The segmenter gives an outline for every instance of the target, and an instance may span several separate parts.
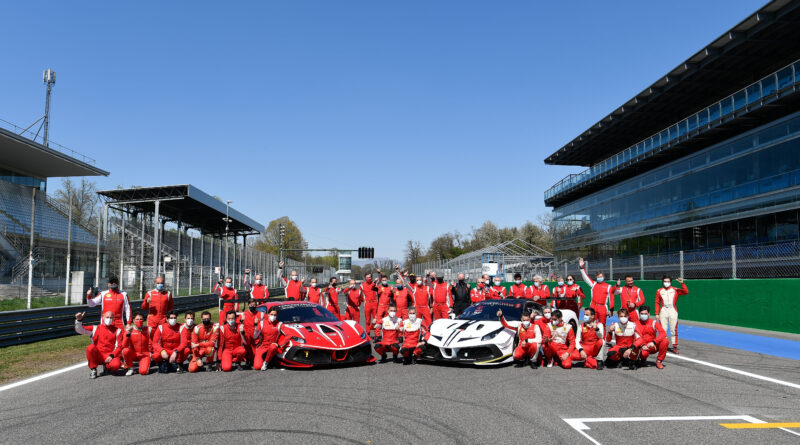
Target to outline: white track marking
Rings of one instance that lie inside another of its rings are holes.
[[[800,389],[800,384],[793,383],[744,371],[696,359],[670,353],[667,354],[671,357],[679,359],[726,371],[749,377],[798,389]]]
[[[705,420],[743,420],[752,423],[766,423],[766,422],[747,415],[728,415],[726,416],[674,416],[652,417],[619,417],[597,418],[586,418],[562,419],[578,432],[596,445],[603,445],[591,436],[585,431],[590,429],[585,423],[606,422],[634,422],[657,421],[682,421]]]
[[[83,362],[77,364],[53,371],[33,377],[17,382],[13,383],[0,387],[0,392],[1,392],[31,383],[53,376],[83,367],[87,366],[87,362]]]

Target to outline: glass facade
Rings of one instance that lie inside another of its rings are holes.
[[[778,98],[779,93],[787,92],[790,87],[800,86],[800,60],[709,106],[654,135],[596,164],[590,168],[578,174],[570,174],[545,192],[545,201],[582,185],[584,182],[625,165],[631,161],[643,157],[653,150],[663,150],[676,140],[694,136],[712,128],[718,123],[746,113]]]
[[[737,243],[761,243],[797,238],[797,209],[800,205],[800,112],[789,116],[677,160],[554,209],[553,216],[557,239],[556,251],[592,248],[619,255],[648,253],[706,247]]]
[[[46,179],[29,176],[1,168],[0,169],[0,180],[10,182],[19,185],[38,188],[42,191],[46,191]]]

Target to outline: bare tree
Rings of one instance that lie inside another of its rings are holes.
[[[71,201],[74,222],[84,227],[90,226],[93,218],[98,215],[99,199],[96,184],[83,178],[78,182],[68,178],[63,178],[61,184],[61,188],[54,193],[52,199],[61,204],[64,208],[68,208]]]

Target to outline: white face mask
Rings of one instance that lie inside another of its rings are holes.
[[[564,281],[558,281],[558,286],[562,286],[564,285]]]
[[[596,281],[598,282],[602,282],[604,281],[604,277],[597,277]]]
[[[390,318],[395,318],[396,314],[396,312],[394,311],[389,311],[388,314]]]
[[[556,326],[560,323],[556,320],[552,320],[551,323],[554,326]]]
[[[381,283],[383,286],[387,286],[388,285],[388,281],[381,281]]]
[[[547,312],[548,313],[544,313],[543,315],[545,319],[550,320],[552,315],[551,313]]]
[[[269,315],[268,318],[270,323],[274,323],[276,319],[276,316],[274,315]]]
[[[291,275],[291,280],[295,281],[299,280],[298,279],[297,275]]]
[[[311,282],[311,287],[314,288],[318,287],[317,286],[317,283],[313,282],[312,284]]]
[[[168,319],[168,324],[171,326],[175,326],[177,322],[177,319],[171,318]]]
[[[187,326],[192,326],[193,324],[193,319],[187,318],[185,322]]]
[[[671,281],[664,281],[663,283],[663,287],[666,288],[672,287],[671,286]]]
[[[235,319],[233,320],[228,320],[227,322],[231,328],[232,327],[235,325]]]
[[[494,283],[495,286],[499,286],[501,285],[501,281],[497,280],[495,280]]]
[[[591,315],[585,315],[584,318],[584,322],[589,323],[591,323],[592,319]]]
[[[568,285],[572,285],[574,284],[574,280],[568,280],[567,283]]]
[[[226,288],[232,288],[233,284],[230,282],[226,282],[225,285]]]
[[[515,280],[515,284],[516,284],[518,285],[522,283],[522,281],[520,280]]]
[[[416,284],[419,286],[423,284],[423,281],[421,279],[417,279],[419,280],[416,280]]]
[[[627,323],[628,319],[628,317],[619,317],[619,320],[621,324],[623,324]]]
[[[356,288],[356,284],[351,284],[350,287],[351,289],[355,289]]]
[[[538,288],[539,286],[540,288],[541,283],[539,282],[534,282],[534,286]]]
[[[258,279],[256,281],[255,279],[255,283],[256,285],[260,285],[262,284],[262,280]]]
[[[522,326],[527,329],[528,328],[530,327],[530,322],[529,320],[526,320],[522,321]]]
[[[107,317],[105,317],[104,320],[104,324],[107,326],[111,326],[113,322],[113,318]]]
[[[640,320],[645,321],[647,321],[649,318],[649,314],[640,314],[639,316]]]
[[[416,314],[409,314],[408,319],[413,322],[414,321],[416,320]]]

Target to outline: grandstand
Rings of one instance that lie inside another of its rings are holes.
[[[19,297],[27,294],[27,280],[29,263],[31,222],[33,218],[35,295],[46,295],[65,288],[67,241],[70,228],[67,208],[47,196],[47,179],[54,177],[107,176],[108,172],[96,167],[94,160],[65,149],[55,150],[5,128],[0,128],[0,298]],[[82,226],[74,222],[71,225],[72,255],[71,270],[86,270],[85,279],[90,282],[94,274],[90,266],[94,261],[97,239],[92,228]]]

